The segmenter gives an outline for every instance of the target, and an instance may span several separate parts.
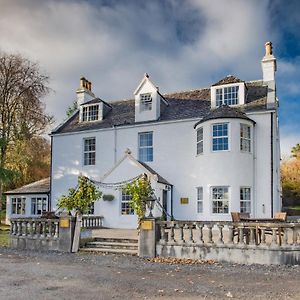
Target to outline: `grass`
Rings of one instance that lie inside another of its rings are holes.
[[[8,247],[9,245],[9,234],[10,226],[2,224],[0,226],[0,247]]]

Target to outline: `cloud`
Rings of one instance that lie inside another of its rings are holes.
[[[76,98],[75,91],[79,84],[79,78],[83,75],[93,82],[93,89],[96,95],[107,101],[132,97],[133,92],[145,72],[149,73],[152,79],[163,92],[196,88],[207,86],[228,74],[234,74],[245,80],[258,79],[262,77],[260,61],[264,53],[264,43],[268,40],[274,41],[275,53],[280,53],[278,47],[284,38],[273,16],[279,18],[285,5],[282,1],[198,0],[135,1],[127,0],[122,1],[38,0],[20,0],[10,1],[0,0],[0,41],[1,49],[10,52],[19,52],[40,63],[43,69],[47,71],[52,79],[50,85],[55,91],[45,99],[48,111],[54,115],[59,124],[65,116],[65,110]],[[284,83],[278,85],[278,90],[285,97],[300,95],[296,79],[299,75],[300,60],[289,57],[278,61],[278,78]],[[282,116],[287,120],[291,105],[297,105],[296,97],[288,103],[283,102]],[[288,11],[292,14],[294,6],[288,5]],[[285,25],[285,31],[293,27],[290,23]],[[294,12],[292,19],[300,20]]]

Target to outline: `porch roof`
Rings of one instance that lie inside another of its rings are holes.
[[[5,192],[4,194],[8,195],[19,194],[49,194],[50,192],[50,177],[49,177],[38,181],[28,184],[16,189]]]

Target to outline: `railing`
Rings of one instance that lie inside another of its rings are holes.
[[[89,229],[98,229],[103,227],[103,216],[83,216],[82,219],[82,228]]]
[[[59,221],[58,219],[24,218],[19,218],[17,219],[10,219],[11,224],[10,231],[10,236],[21,237],[29,237],[43,239],[58,239],[59,235]]]
[[[205,245],[210,246],[214,245],[219,246],[227,246],[232,248],[253,247],[270,248],[270,247],[298,249],[300,250],[300,223],[268,223],[246,222],[212,222],[198,221],[194,222],[176,221],[159,221],[158,224],[160,232],[160,238],[157,244],[169,246],[175,245],[182,246],[198,246]]]

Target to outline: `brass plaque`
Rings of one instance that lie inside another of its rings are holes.
[[[188,204],[189,202],[189,198],[180,198],[180,203],[183,204]]]
[[[153,228],[153,222],[150,220],[143,220],[141,223],[141,229],[146,230],[152,230]]]
[[[67,218],[61,218],[59,222],[60,229],[61,228],[69,228],[70,226],[70,220]]]

